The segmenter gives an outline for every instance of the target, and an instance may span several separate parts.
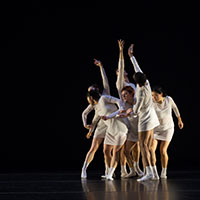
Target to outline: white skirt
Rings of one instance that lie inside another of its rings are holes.
[[[173,136],[174,132],[174,127],[172,127],[166,130],[161,131],[157,131],[155,128],[154,132],[154,139],[164,141],[169,141],[170,142]]]
[[[106,124],[101,121],[98,122],[100,123],[98,123],[94,133],[93,138],[105,138],[105,133],[106,135],[107,128]]]
[[[113,135],[108,132],[107,132],[104,139],[104,144],[118,146],[116,145],[120,145],[120,146],[124,144],[126,140],[127,136],[127,134],[121,134]]]
[[[156,113],[154,108],[153,107],[151,108],[146,112],[143,112],[139,114],[138,119],[138,132],[142,132],[151,130],[158,126],[160,124]]]

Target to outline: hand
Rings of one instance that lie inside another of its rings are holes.
[[[134,44],[131,44],[129,48],[128,49],[128,53],[129,57],[132,57],[133,56],[133,52]]]
[[[87,140],[88,139],[91,137],[92,133],[93,132],[88,132],[86,136]]]
[[[120,110],[120,113],[125,113],[127,111],[125,110]]]
[[[103,67],[102,63],[101,62],[101,61],[94,59],[94,63],[96,66]]]
[[[119,41],[118,39],[119,50],[122,51],[123,51],[124,47],[124,41],[120,39]]]
[[[128,110],[127,108],[126,114],[128,115],[133,112],[133,108],[129,108]]]
[[[181,119],[179,120],[178,121],[178,125],[181,130],[184,126],[184,125]]]
[[[101,119],[103,120],[107,120],[108,119],[107,116],[102,116]]]

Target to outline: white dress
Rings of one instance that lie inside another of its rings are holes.
[[[123,145],[126,140],[128,129],[126,122],[125,124],[125,119],[111,118],[113,119],[110,119],[103,121],[107,127],[107,129],[106,134],[104,140],[104,144],[113,145]],[[120,103],[120,99],[107,95],[102,95],[99,100],[98,102],[95,106],[95,115],[93,119],[93,123],[95,124],[102,116],[107,116],[117,111],[118,113],[118,107],[119,109],[121,105]],[[94,128],[94,125],[93,127],[90,131],[92,132]],[[117,103],[117,107],[116,105]]]
[[[128,104],[127,102],[123,102],[122,98],[121,93],[122,88],[126,86],[131,86],[134,90],[136,93],[136,89],[135,84],[127,82],[124,79],[124,59],[119,59],[118,66],[118,70],[119,72],[116,83],[116,88],[117,88],[120,99],[122,102],[123,109],[126,110],[129,108],[132,108],[132,105]],[[139,140],[138,135],[138,117],[136,116],[131,116],[133,115],[129,116],[128,117],[126,122],[129,130],[128,129],[127,139],[128,141],[137,142]]]
[[[154,106],[160,123],[160,125],[154,129],[154,139],[165,141],[169,141],[170,142],[173,136],[174,132],[174,124],[172,114],[172,109],[177,117],[181,116],[180,115],[179,111],[175,103],[171,97],[170,96],[166,96],[161,104],[159,103],[154,102]]]
[[[103,121],[101,120],[98,121],[94,123],[96,123],[95,125],[95,129],[96,127],[93,137],[96,138],[104,138],[106,133],[107,127]],[[107,77],[105,71],[103,67],[100,67],[100,70],[103,84],[104,90],[103,88],[103,93],[101,94],[105,95],[103,94],[107,95],[110,95],[110,89]],[[87,108],[82,112],[82,121],[84,126],[88,125],[87,124],[87,117],[89,113],[93,110],[94,110],[94,106],[89,104]]]
[[[136,103],[133,108],[134,112],[134,114],[138,115],[138,132],[142,132],[151,130],[158,126],[159,125],[159,121],[156,113],[154,107],[152,98],[152,94],[150,84],[148,80],[147,80],[144,86],[140,87],[137,84],[136,95]],[[139,72],[143,73],[138,64],[134,56],[132,56],[131,59],[132,62],[135,70],[135,72]]]

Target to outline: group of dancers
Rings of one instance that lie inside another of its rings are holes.
[[[103,84],[103,89],[102,93],[97,85],[91,85],[88,89],[87,95],[88,107],[83,111],[82,116],[84,127],[89,130],[86,136],[89,139],[93,135],[91,147],[87,153],[82,169],[81,178],[87,178],[87,169],[100,145],[103,143],[103,148],[105,167],[105,174],[101,177],[109,180],[113,180],[115,170],[120,160],[121,172],[121,177],[128,178],[138,175],[137,181],[157,180],[161,178],[167,179],[167,173],[168,157],[167,150],[174,133],[174,125],[172,111],[173,110],[178,120],[178,125],[181,130],[183,127],[183,123],[178,109],[172,97],[166,95],[162,88],[158,86],[151,88],[149,81],[139,66],[134,55],[134,44],[131,44],[127,51],[135,71],[133,77],[135,84],[129,82],[128,75],[125,70],[124,57],[124,40],[118,40],[119,54],[118,68],[116,71],[117,77],[116,86],[119,97],[111,97],[109,84],[102,62],[98,60],[94,59],[94,64],[99,67],[101,73]],[[160,141],[160,157],[162,170],[159,178],[156,165],[156,151],[158,144]],[[88,124],[87,116],[93,109],[95,112],[92,122]],[[139,168],[140,152],[143,166],[143,171]],[[129,170],[126,169],[126,164],[128,164]]]

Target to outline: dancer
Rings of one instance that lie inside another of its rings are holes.
[[[96,152],[103,141],[104,139],[107,127],[103,121],[101,120],[99,120],[99,121],[96,126],[96,127],[92,141],[91,147],[90,148],[86,155],[85,160],[83,165],[81,174],[81,178],[87,178],[87,174],[86,172],[87,168],[92,161]],[[109,95],[110,93],[110,89],[107,77],[101,61],[94,59],[94,64],[100,68],[101,75],[103,84],[103,89],[104,87],[102,94],[106,94]],[[84,127],[88,129],[92,128],[92,126],[87,124],[87,117],[90,112],[95,109],[95,104],[94,106],[88,97],[87,101],[88,99],[89,104],[87,108],[83,111],[82,115],[82,119]],[[100,94],[100,90],[98,86],[96,85],[90,85],[92,86],[88,87],[88,92],[91,91],[98,91]],[[86,136],[88,140],[91,136],[92,134],[90,131]],[[105,168],[107,168],[107,166],[105,163]]]
[[[162,87],[158,86],[154,86],[152,90],[152,95],[154,103],[154,105],[158,118],[160,122],[160,125],[154,129],[154,136],[153,143],[151,148],[152,156],[152,161],[155,166],[156,164],[156,151],[159,140],[160,142],[160,149],[161,165],[162,169],[160,177],[166,179],[167,177],[167,173],[168,157],[167,150],[172,139],[174,132],[174,123],[172,115],[172,110],[173,110],[178,120],[178,126],[181,130],[182,129],[184,125],[181,118],[180,113],[175,103],[171,97],[166,94]]]
[[[130,171],[129,174],[125,175],[126,170],[125,166],[121,166],[121,170],[122,172],[121,177],[125,177],[128,178],[136,175],[136,173],[140,176],[144,175],[143,174],[139,167],[140,149],[139,145],[138,132],[138,118],[136,117],[132,117],[128,114],[129,127],[129,131],[127,135],[127,139],[124,146],[125,154],[129,167]],[[129,80],[127,74],[124,69],[124,57],[123,53],[124,45],[124,41],[122,40],[118,40],[119,50],[119,58],[117,74],[117,80],[116,85],[120,99],[123,101],[124,105],[124,109],[126,110],[132,107],[135,103],[135,96],[134,98],[136,88],[134,84],[129,82]],[[132,157],[131,152],[133,152],[134,156],[135,157]],[[122,155],[120,158],[124,159],[123,158]]]
[[[92,91],[88,92],[88,96],[90,100],[95,106],[95,116],[93,120],[95,122],[99,120],[99,119],[103,119],[104,120],[107,127],[106,136],[105,134],[104,143],[104,151],[105,161],[109,168],[108,173],[106,177],[109,180],[113,180],[112,176],[117,166],[117,165],[119,158],[119,151],[122,147],[124,143],[126,140],[128,129],[124,119],[117,119],[113,118],[108,120],[105,116],[112,114],[116,112],[119,113],[118,107],[121,108],[121,103],[120,99],[107,95],[100,95],[97,91],[91,90]],[[93,133],[94,125],[93,128],[91,128],[89,132]]]
[[[137,181],[144,181],[152,179],[157,172],[156,166],[152,166],[151,159],[150,147],[152,143],[153,135],[153,129],[159,125],[159,121],[154,108],[153,103],[150,84],[145,75],[140,68],[134,56],[133,55],[133,49],[134,45],[132,43],[128,50],[128,54],[133,65],[136,73],[133,76],[134,79],[137,85],[136,90],[136,103],[133,108],[134,114],[138,116],[138,133],[140,146],[146,173],[142,178],[137,179]]]

